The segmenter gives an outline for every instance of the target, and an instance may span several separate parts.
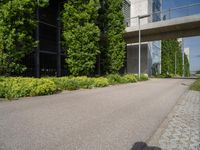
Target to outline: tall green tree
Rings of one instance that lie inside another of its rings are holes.
[[[161,59],[162,71],[161,71],[163,75],[171,74],[175,74],[175,63],[176,65],[176,74],[178,75],[182,75],[182,54],[180,44],[177,40],[178,39],[172,39],[168,40],[163,40],[162,42]],[[176,59],[176,63],[175,61]]]
[[[33,37],[33,33],[35,28],[37,27],[37,23],[35,13],[37,7],[46,5],[49,2],[46,0],[4,0],[4,1],[0,3],[0,75],[8,75],[19,74],[26,70],[26,65],[25,67],[22,63],[22,59],[33,50],[33,48],[37,46],[37,43]]]
[[[187,56],[186,55],[185,53],[184,56],[184,72],[186,77],[189,77],[190,75],[190,64]]]
[[[82,75],[90,75],[94,70],[96,61],[96,57],[100,52],[98,43],[100,38],[100,31],[96,23],[98,15],[99,4],[99,0],[69,0],[65,3],[64,8],[64,10],[62,15],[62,19],[64,27],[63,30],[64,42],[64,46],[67,56],[66,61],[69,68],[70,73],[75,76]]]
[[[107,24],[105,25],[106,33],[107,46],[106,47],[106,59],[105,66],[108,73],[118,73],[118,71],[122,68],[124,64],[125,54],[125,43],[123,35],[124,37],[125,28],[124,19],[124,15],[122,10],[123,4],[123,0],[109,0],[105,1],[107,7],[106,16],[105,16],[107,21],[106,22]]]

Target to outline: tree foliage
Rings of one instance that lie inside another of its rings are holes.
[[[186,55],[185,53],[184,56],[184,73],[186,77],[189,77],[190,75],[190,64],[187,56]]]
[[[106,8],[107,9],[105,15],[105,23],[106,23],[104,27],[106,31],[105,35],[106,37],[107,43],[105,51],[106,56],[105,61],[106,72],[109,73],[118,73],[118,71],[122,68],[124,64],[125,54],[125,47],[124,34],[125,30],[124,17],[122,9],[123,5],[123,0],[105,0],[103,4],[104,4],[104,8]]]
[[[100,31],[97,25],[96,26],[96,22],[98,15],[99,4],[98,0],[81,0],[73,1],[75,0],[70,0],[65,3],[62,18],[63,23],[64,27],[63,30],[64,30],[63,34],[64,38],[64,45],[67,56],[66,61],[68,65],[70,73],[75,76],[82,75],[88,75],[92,73],[95,67],[96,60],[96,56],[100,53],[98,44],[100,36]]]
[[[37,24],[35,14],[36,8],[39,6],[43,6],[49,1],[45,0],[38,0],[40,1],[34,0],[3,0],[0,4],[0,75],[9,75],[22,73],[26,68],[22,63],[22,59],[33,50],[33,48],[37,46],[37,42],[34,40],[33,35],[34,30],[37,26]]]
[[[171,39],[169,40],[163,40],[162,43],[161,58],[162,74],[165,75],[174,74],[179,75],[181,76],[183,72],[182,61],[182,52],[180,44],[177,40],[178,39]],[[185,55],[185,71],[187,72],[186,75],[189,75],[189,63],[187,58]],[[175,65],[176,67],[176,72],[175,69]]]

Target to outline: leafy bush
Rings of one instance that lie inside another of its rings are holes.
[[[109,85],[119,84],[126,83],[130,83],[137,82],[136,75],[132,74],[127,74],[123,76],[121,76],[117,74],[112,74],[105,77],[92,78],[84,76],[80,77],[72,77],[50,78],[43,78],[39,79],[33,78],[28,78],[16,77],[18,78],[10,77],[0,77],[0,98],[15,99],[22,97],[31,96],[35,96],[52,94],[58,91],[69,90],[76,90],[81,88],[86,89],[96,87],[105,87]],[[141,75],[141,80],[148,80],[148,75],[143,74],[145,75]]]
[[[140,76],[140,80],[138,74],[135,74],[136,79],[139,81],[145,81],[149,79],[148,76],[148,74],[141,74]]]
[[[36,79],[33,84],[34,85],[35,85],[31,91],[30,93],[30,97],[31,96],[47,95],[52,94],[56,92],[56,87],[55,83],[47,79]],[[32,87],[30,86],[29,86],[30,88]]]
[[[95,78],[94,81],[94,87],[105,87],[109,85],[109,82],[107,78],[99,77],[100,78]]]
[[[36,42],[33,36],[35,28],[36,30],[37,25],[36,14],[35,12],[38,6],[43,7],[47,5],[49,1],[45,0],[40,0],[39,4],[38,1],[34,0],[1,0],[0,3],[0,54],[1,52],[0,59],[0,75],[7,75],[20,74],[26,70],[26,65],[25,67],[22,63],[23,58],[27,55],[31,53],[33,49],[37,46],[37,40]]]
[[[2,81],[4,80],[0,80],[0,98],[4,98],[5,96],[5,82]]]
[[[196,72],[196,74],[200,74],[200,70]]]
[[[69,80],[65,80],[64,85],[64,89],[67,90],[75,90],[79,89],[79,84],[77,80],[73,79],[67,79]]]
[[[5,78],[4,80],[0,82],[1,87],[0,90],[0,96],[1,98],[14,99],[21,97],[31,96],[35,96],[52,94],[56,92],[56,85],[51,81],[47,79],[42,79],[24,78]]]
[[[148,74],[141,74],[140,80],[143,81],[149,80],[148,79]]]
[[[92,78],[90,78],[86,76],[81,76],[83,77],[78,77],[70,78],[77,81],[78,83],[79,88],[84,88],[89,89],[93,87],[94,79]]]
[[[65,59],[69,69],[69,71],[73,76],[87,75],[91,74],[94,70],[96,61],[96,57],[100,52],[98,42],[99,44],[100,35],[100,31],[97,25],[96,24],[96,20],[98,16],[99,3],[96,1],[88,1],[82,0],[76,1],[72,0],[68,0],[64,5],[64,10],[63,8],[61,20],[63,24],[63,41],[65,53],[67,54],[67,58]]]
[[[65,90],[66,89],[65,84],[66,84],[66,80],[68,80],[68,77],[62,77],[58,78],[57,77],[53,78],[49,78],[50,80],[54,82],[58,91]]]
[[[124,83],[125,82],[123,78],[121,78],[123,77],[118,74],[109,74],[111,75],[107,75],[106,77],[108,80],[109,84],[114,85],[115,84]]]
[[[133,74],[127,74],[123,76],[123,79],[128,83],[132,83],[137,82],[136,76]]]
[[[76,90],[82,88],[92,88],[93,86],[93,82],[94,82],[92,78],[89,78],[85,76],[81,77],[68,77],[54,78],[50,78],[56,85],[58,90]]]
[[[116,1],[110,0],[102,0],[102,8],[101,12],[105,10],[102,9],[106,9],[104,15],[103,13],[102,17],[104,21],[102,22],[100,22],[100,26],[103,27],[103,32],[107,40],[105,43],[104,41],[105,49],[102,49],[102,51],[105,55],[105,69],[107,73],[118,73],[120,69],[124,66],[125,52],[125,46],[126,44],[124,40],[124,36],[125,28],[123,11],[123,0],[114,0]]]
[[[61,91],[64,90],[77,90],[79,87],[78,81],[73,78],[67,77],[63,77],[59,78],[49,78],[56,84],[57,90]]]

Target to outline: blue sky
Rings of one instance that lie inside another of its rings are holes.
[[[200,0],[163,0],[163,10],[169,10],[169,8],[180,7],[180,6],[189,5],[195,3],[199,3],[198,5],[187,8],[183,8],[175,10],[170,13],[170,16],[174,18],[188,15],[197,14],[199,13],[200,15]],[[200,70],[200,36],[195,36],[197,37],[192,37],[184,38],[184,47],[186,47],[190,48],[190,65],[191,71],[196,70]],[[169,15],[169,12],[166,12],[166,15]]]

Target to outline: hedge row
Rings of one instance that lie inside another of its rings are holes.
[[[133,83],[138,81],[138,76],[133,74],[127,74],[123,76],[121,76],[116,74],[112,74],[104,77],[93,78],[82,76],[84,77],[72,77],[50,78],[40,78],[42,79],[31,78],[15,77],[17,78],[11,77],[1,77],[0,80],[0,98],[12,99],[16,99],[22,97],[32,96],[49,95],[55,93],[59,91],[67,90],[88,89],[96,87],[105,87],[109,85],[128,83]],[[140,81],[148,80],[148,75],[141,75]]]

